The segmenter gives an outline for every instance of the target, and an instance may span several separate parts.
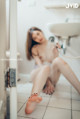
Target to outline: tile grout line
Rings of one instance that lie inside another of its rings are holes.
[[[28,118],[31,119],[35,119],[30,117],[19,116],[18,117],[26,119]],[[36,117],[36,119],[37,119],[37,118]]]
[[[58,107],[48,106],[49,107],[59,109],[70,110],[72,109],[62,108]]]
[[[56,98],[67,100],[70,100],[71,98],[62,97],[58,97]],[[57,97],[52,96],[51,98],[55,98]]]
[[[19,112],[23,107],[27,101],[27,98],[21,107],[17,112],[17,116]],[[19,103],[23,103],[21,102],[16,102]]]
[[[19,112],[23,107],[25,103],[23,103],[23,104],[17,112],[17,116]]]
[[[51,98],[51,95],[48,102],[48,105],[47,103],[46,108],[42,118],[43,119],[45,115],[47,108]]]
[[[80,112],[80,110],[73,110],[71,111],[76,111]]]
[[[26,119],[26,118],[33,119],[38,119],[36,118],[30,117],[26,117],[18,115],[19,111],[22,109],[26,102],[21,106],[21,107],[17,113],[17,116],[22,117],[24,117]],[[40,106],[46,107],[47,110],[47,106],[41,105],[37,105]],[[52,96],[48,97],[50,98]],[[46,112],[45,110],[44,114]],[[50,100],[51,99],[49,99],[49,100]],[[47,103],[47,105],[48,105],[48,104]],[[42,117],[42,119],[43,119],[43,118]]]

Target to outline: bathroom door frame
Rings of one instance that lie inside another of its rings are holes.
[[[9,26],[10,30],[8,31],[10,31],[9,36],[10,34],[9,38],[10,36],[10,67],[9,65],[10,69],[15,69],[16,77],[15,78],[15,82],[17,82],[17,0],[9,0],[10,9],[9,12],[9,22],[10,20]],[[18,84],[15,84],[15,86],[10,87],[10,119],[17,119],[17,90],[16,85]]]
[[[7,43],[5,42],[7,41],[6,38],[7,37],[6,34],[6,0],[0,0],[0,19],[1,17],[0,22],[0,71],[1,75],[0,73],[1,78],[0,83],[1,83],[1,87],[0,91],[1,89],[2,95],[0,92],[0,103],[2,100],[2,104],[4,104],[4,99],[5,93],[6,95],[4,84],[5,86],[5,80],[4,75],[6,74],[4,74],[6,67],[6,48],[7,50],[6,45]],[[10,69],[14,69],[15,71],[16,76],[15,77],[15,82],[17,82],[17,0],[9,0],[10,9],[9,12],[9,30],[10,28],[9,32],[10,50],[10,54],[9,65]],[[17,119],[17,90],[16,85],[18,84],[15,84],[15,86],[11,86],[10,89],[10,119]],[[0,118],[1,116],[1,115],[4,116],[4,113],[3,115],[1,113]],[[2,119],[5,118],[3,117],[2,117]],[[10,80],[11,82],[11,77]]]
[[[6,57],[6,52],[5,54],[6,50],[6,4],[5,0],[0,0],[0,119],[1,119],[5,118],[6,114],[6,95],[5,84],[4,80],[5,82],[4,74],[6,67],[6,61],[4,60]]]

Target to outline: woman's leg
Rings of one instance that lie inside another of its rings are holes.
[[[30,94],[32,94],[30,98],[29,97],[28,101],[26,105],[25,111],[28,115],[29,114],[33,112],[35,108],[37,103],[39,103],[42,99],[42,98],[38,96],[43,88],[44,84],[45,84],[48,77],[50,73],[50,67],[48,66],[44,66],[40,67],[40,69],[38,69],[33,72],[32,73],[32,74],[31,78],[36,78],[31,80],[33,80],[33,84],[32,93]]]
[[[48,76],[46,83],[45,84],[45,88],[43,90],[44,93],[48,94],[52,94],[54,91],[54,85],[52,83],[50,78]],[[31,78],[30,78],[33,83],[35,82],[33,81],[37,78],[36,77],[40,71],[41,69],[42,68],[38,68],[34,70],[33,70],[30,75],[31,75]],[[36,74],[37,74],[37,75],[36,76]]]
[[[75,74],[67,63],[61,58],[57,57],[56,60],[55,58],[52,64],[53,71],[56,70],[64,75],[65,77],[72,85],[78,92],[80,95],[80,83],[78,79]],[[58,78],[55,79],[57,80],[53,79],[56,83],[58,79]],[[56,74],[56,76],[57,76],[57,75]],[[55,78],[55,77],[54,76],[54,78]]]
[[[57,82],[59,79],[61,73],[58,68],[55,64],[55,60],[54,60],[51,67],[51,72],[50,76],[53,84],[55,88]]]
[[[35,69],[30,73],[30,81],[33,83],[36,77],[40,71],[41,68],[39,67]]]
[[[40,94],[41,90],[42,92],[43,87],[45,84],[48,77],[50,73],[50,67],[48,66],[42,66],[38,74],[37,73],[34,81],[33,79],[33,83],[32,94],[36,93]]]

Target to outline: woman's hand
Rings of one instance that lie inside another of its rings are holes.
[[[62,49],[61,48],[61,47],[59,43],[56,43],[56,48]]]
[[[53,52],[54,58],[58,57],[59,55],[58,46],[54,46],[52,50]]]

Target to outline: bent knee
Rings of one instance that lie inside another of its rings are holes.
[[[45,72],[50,72],[50,66],[44,65],[46,66],[43,66],[42,70]]]
[[[62,65],[66,65],[67,64],[62,58],[58,57],[54,59],[53,64],[57,66],[60,64]]]

